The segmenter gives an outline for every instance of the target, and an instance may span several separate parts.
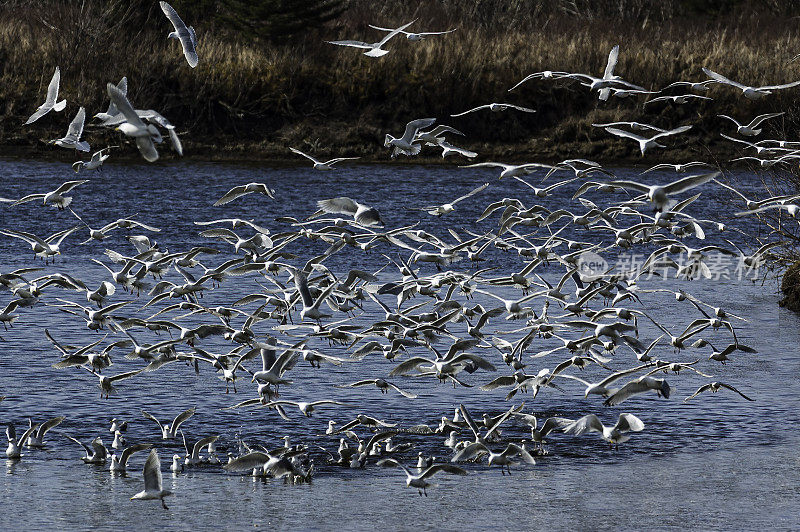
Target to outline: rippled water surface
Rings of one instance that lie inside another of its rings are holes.
[[[682,401],[708,379],[689,372],[667,377],[673,392],[669,401],[642,394],[615,408],[605,408],[596,396],[584,400],[578,383],[562,383],[566,393],[548,389],[535,398],[520,393],[527,412],[574,417],[594,412],[610,425],[621,410],[642,418],[646,429],[614,451],[593,434],[581,437],[550,435],[547,455],[534,466],[517,466],[509,477],[484,465],[468,466],[468,477],[437,476],[427,498],[406,487],[400,471],[373,466],[357,471],[326,466],[319,444],[334,452],[339,439],[322,435],[329,419],[345,422],[360,412],[402,424],[436,423],[462,402],[476,415],[505,411],[504,390],[484,393],[476,388],[500,374],[480,372],[464,377],[475,388],[454,388],[425,379],[394,378],[398,385],[420,395],[413,401],[372,388],[340,389],[331,385],[387,375],[394,364],[375,354],[356,364],[312,368],[302,361],[290,373],[295,384],[282,390],[282,398],[297,400],[335,398],[357,406],[321,408],[310,420],[289,409],[289,423],[270,410],[220,410],[255,394],[253,385],[242,377],[233,396],[206,366],[198,374],[179,362],[119,383],[120,395],[100,401],[95,377],[77,368],[53,370],[58,354],[44,336],[45,328],[66,344],[83,345],[102,337],[86,329],[81,319],[48,306],[58,297],[84,303],[82,295],[48,287],[39,305],[22,310],[14,328],[0,333],[0,396],[0,419],[24,430],[29,416],[36,422],[66,414],[64,423],[49,434],[46,450],[28,451],[19,463],[8,462],[0,487],[0,529],[161,529],[200,530],[225,528],[384,529],[498,528],[502,529],[797,528],[800,476],[797,429],[800,385],[800,318],[779,307],[776,282],[754,283],[732,279],[688,281],[655,279],[640,281],[642,288],[683,288],[697,297],[748,319],[736,328],[740,342],[758,349],[758,354],[735,353],[725,367],[708,360],[708,348],[675,354],[667,345],[656,348],[658,358],[685,361],[701,360],[696,367],[756,398],[752,404],[731,393],[703,394],[687,404]],[[346,195],[379,209],[389,228],[419,222],[422,228],[448,238],[446,228],[484,233],[495,227],[499,213],[478,225],[474,221],[488,202],[505,197],[518,197],[529,206],[535,202],[518,181],[496,181],[496,171],[434,167],[357,166],[326,174],[307,169],[196,164],[150,166],[108,165],[74,192],[74,209],[93,227],[126,215],[163,229],[153,237],[161,247],[178,252],[202,243],[232,253],[224,245],[201,238],[193,221],[227,217],[251,218],[276,234],[292,228],[275,217],[312,214],[317,199]],[[65,432],[87,442],[99,434],[110,445],[109,418],[129,419],[128,441],[156,443],[165,466],[182,444],[160,441],[155,424],[140,417],[143,408],[166,420],[193,405],[198,413],[184,426],[188,440],[219,433],[221,454],[237,448],[236,437],[271,447],[281,446],[284,434],[313,448],[318,471],[311,485],[291,486],[227,474],[217,467],[206,466],[175,476],[165,472],[165,488],[176,492],[165,511],[155,501],[131,502],[128,498],[142,488],[141,468],[145,453],[133,456],[128,477],[111,476],[106,467],[83,465],[79,448],[61,436]],[[50,189],[75,176],[66,164],[0,160],[0,196],[13,198]],[[64,241],[64,254],[45,270],[67,272],[94,286],[108,274],[89,259],[100,258],[105,247],[133,255],[120,230],[102,244],[78,246],[83,230]],[[77,223],[70,213],[32,203],[12,208],[0,207],[0,226],[47,235]],[[671,330],[680,331],[699,314],[667,293],[642,296],[644,308]],[[381,253],[398,254],[385,245],[367,254],[344,251],[325,262],[334,273],[345,275],[350,268],[377,269],[387,263]],[[688,211],[699,218],[728,219],[736,209],[730,197],[708,185]],[[25,242],[3,236],[0,240],[0,274],[35,263]],[[276,201],[254,194],[217,209],[210,205],[233,186],[253,181],[267,182],[276,192]],[[260,289],[250,277],[231,279],[202,299],[208,305],[229,304],[234,298]],[[487,180],[493,185],[440,220],[408,208],[450,201]],[[394,440],[414,442],[422,451],[447,459],[441,436],[400,436]],[[535,203],[555,208],[584,209],[571,197],[576,182]],[[518,257],[489,250],[484,266],[507,272],[521,267]],[[327,248],[326,243],[301,241],[292,248],[298,265]],[[567,230],[562,234],[610,244],[609,233]],[[635,364],[631,351],[620,349],[610,364],[617,370]],[[531,362],[527,372],[553,366],[565,358],[558,354]],[[373,304],[354,322],[365,325],[384,316]],[[314,339],[309,345],[345,357],[344,349]],[[742,175],[742,191],[757,196],[757,179]],[[640,321],[640,337],[651,340],[662,333]],[[112,373],[139,367],[117,355]],[[758,230],[748,218],[730,222],[752,235]],[[202,347],[221,352],[227,344],[208,338]],[[523,425],[508,426],[503,434],[524,438]],[[587,195],[603,207],[620,196]],[[702,336],[727,346],[723,330]],[[496,353],[485,351],[500,372],[508,371]],[[538,340],[528,352],[555,347],[552,341]],[[578,375],[589,380],[605,373],[589,367]],[[253,328],[265,335],[275,323],[264,321]],[[722,234],[742,245],[747,239],[729,230]],[[718,232],[708,229],[708,242],[723,243]],[[557,281],[560,268],[550,267],[544,277]],[[6,306],[12,295],[2,291],[0,306]],[[153,342],[158,338],[138,331],[142,341]],[[619,170],[617,175],[635,178],[638,172]],[[491,330],[518,325],[491,322]],[[421,265],[422,275],[436,272],[431,265]],[[215,266],[224,260],[221,255],[207,260]],[[396,274],[388,269],[379,275],[385,280]],[[145,304],[145,294],[128,309]],[[205,317],[188,323],[214,323]]]

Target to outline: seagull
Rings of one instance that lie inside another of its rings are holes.
[[[90,151],[90,145],[85,141],[81,141],[80,138],[83,132],[85,117],[85,107],[80,107],[75,117],[70,124],[66,135],[59,139],[49,141],[48,144],[54,144],[61,147],[74,149],[86,152]]]
[[[422,40],[432,35],[442,35],[450,33],[456,31],[456,28],[450,30],[439,32],[414,32],[400,31],[401,34],[405,35],[408,40],[413,42],[417,42]],[[380,27],[370,24],[369,23],[369,27],[381,31],[385,31],[390,32],[394,31],[393,29]]]
[[[100,437],[96,437],[91,443],[91,449],[85,444],[73,437],[67,434],[64,434],[65,437],[81,446],[85,452],[85,456],[81,457],[82,461],[87,464],[105,464],[108,456],[108,450],[104,445]]]
[[[424,118],[411,121],[407,123],[403,136],[399,138],[395,138],[390,134],[386,134],[384,144],[385,147],[393,147],[392,158],[396,157],[399,154],[408,155],[417,155],[421,152],[421,147],[420,143],[414,142],[417,134],[419,130],[432,126],[436,120],[435,118]]]
[[[131,500],[160,500],[163,508],[168,509],[164,501],[164,497],[172,495],[174,493],[163,489],[163,484],[160,460],[156,449],[151,449],[150,453],[144,465],[143,471],[145,484],[145,489],[131,497]]]
[[[604,71],[603,80],[608,80],[619,79],[619,76],[614,76],[613,72],[618,61],[619,51],[619,45],[615,45],[610,52],[608,57],[607,64]],[[598,99],[602,101],[607,101],[609,97],[610,88],[600,88]]]
[[[99,386],[101,390],[101,399],[105,393],[105,398],[108,399],[110,394],[116,394],[117,390],[113,385],[114,382],[132,377],[144,371],[144,368],[115,375],[111,377],[97,373],[94,369],[84,366],[81,367],[99,378]]]
[[[52,110],[59,112],[64,110],[67,103],[65,99],[57,102],[60,80],[60,68],[56,67],[54,74],[48,86],[47,94],[45,102],[40,106],[38,108],[35,113],[28,118],[24,125],[29,125],[48,113]]]
[[[32,433],[37,429],[38,425],[32,425],[24,432],[21,438],[17,441],[15,428],[13,424],[9,423],[6,428],[6,433],[8,444],[6,451],[6,458],[13,460],[17,460],[21,458],[21,449],[24,444]]]
[[[400,33],[416,21],[416,19],[400,27],[389,31],[379,42],[373,43],[367,43],[360,41],[351,40],[335,41],[326,41],[327,43],[336,45],[353,47],[368,50],[363,54],[369,57],[380,57],[390,52],[381,48],[382,46],[395,36]]]
[[[670,195],[678,194],[694,188],[717,178],[722,172],[712,172],[712,173],[690,176],[682,178],[665,185],[646,185],[631,181],[623,180],[612,181],[607,184],[644,193],[649,201],[653,203],[655,210],[661,212],[671,207],[674,202],[670,197]]]
[[[751,401],[755,401],[732,386],[722,382],[715,381],[701,386],[694,394],[684,399],[684,402],[688,401],[695,397],[701,393],[706,391],[710,391],[713,393],[719,392],[718,391],[723,388],[728,389],[737,393],[746,400]]]
[[[658,379],[645,375],[631,381],[615,392],[604,401],[604,405],[609,406],[615,406],[623,402],[631,396],[651,390],[656,391],[659,397],[663,395],[664,398],[669,398],[671,388],[665,379]]]
[[[65,195],[78,186],[88,182],[88,180],[80,180],[76,181],[68,181],[63,183],[57,188],[49,192],[30,194],[19,199],[9,205],[13,206],[41,199],[43,205],[52,205],[62,210],[69,206],[72,202],[73,198]]]
[[[761,133],[762,129],[755,129],[763,122],[769,119],[781,116],[785,112],[780,112],[778,113],[768,113],[759,115],[754,118],[747,124],[741,124],[735,119],[727,115],[718,115],[719,117],[727,119],[735,123],[737,127],[737,133],[743,136],[756,136]]]
[[[106,151],[118,146],[109,146],[93,153],[91,159],[88,161],[78,161],[72,164],[73,170],[77,173],[83,170],[98,170],[109,157],[111,155],[103,153]]]
[[[440,217],[454,211],[454,205],[482,191],[488,187],[489,183],[487,182],[480,186],[452,201],[441,205],[430,205],[425,207],[415,208],[411,210],[419,210],[426,211],[429,215]]]
[[[465,447],[457,453],[451,460],[452,462],[472,460],[485,454],[489,454],[488,463],[490,466],[496,464],[501,466],[501,471],[504,476],[506,470],[510,476],[510,466],[513,463],[512,458],[518,456],[525,462],[532,465],[535,465],[535,460],[531,454],[525,449],[513,443],[509,443],[502,452],[498,453],[494,452],[483,443],[479,442],[474,442]]]
[[[156,127],[151,124],[145,124],[136,112],[124,93],[118,87],[111,83],[107,83],[107,92],[111,101],[124,116],[126,121],[120,124],[116,129],[127,136],[133,137],[141,154],[148,162],[155,162],[159,157],[154,144],[153,138],[159,139],[161,136]]]
[[[321,312],[319,307],[331,294],[337,285],[333,283],[326,288],[318,297],[315,301],[310,293],[307,282],[307,274],[297,269],[293,274],[296,287],[303,301],[303,308],[301,311],[301,321],[304,321],[307,317],[313,320],[318,320],[331,315]]]
[[[350,404],[333,400],[321,400],[309,402],[305,402],[303,401],[299,402],[287,400],[273,400],[263,405],[268,407],[282,405],[291,405],[295,406],[307,417],[312,417],[312,413],[321,405],[328,405],[351,406]]]
[[[179,429],[182,424],[194,415],[195,411],[195,407],[188,409],[177,416],[175,418],[171,424],[162,425],[162,423],[152,415],[142,409],[144,417],[157,423],[162,434],[162,439],[167,440],[176,438]]]
[[[672,170],[678,173],[683,173],[692,168],[712,168],[714,165],[700,161],[691,161],[693,162],[675,164],[665,163],[659,164],[642,171],[641,174],[647,173],[660,170]]]
[[[382,227],[384,224],[379,212],[374,208],[359,203],[347,197],[339,197],[331,199],[319,200],[317,203],[318,207],[322,212],[332,214],[345,214],[353,216],[355,221],[359,224],[368,227],[375,226]]]
[[[665,148],[666,146],[656,142],[659,138],[682,133],[691,129],[691,124],[667,131],[658,133],[650,138],[646,138],[639,135],[612,127],[606,127],[605,129],[607,132],[619,137],[632,139],[638,142],[643,157],[647,149],[656,147]]]
[[[322,162],[309,155],[302,152],[290,146],[290,151],[306,158],[313,162],[313,169],[324,171],[329,170],[334,170],[333,165],[340,161],[351,160],[355,160],[361,157],[346,157],[334,158],[324,162]]]
[[[110,472],[116,472],[121,473],[127,471],[127,462],[134,453],[145,450],[150,449],[153,444],[146,443],[144,444],[138,444],[132,445],[124,449],[118,457],[115,453],[111,455],[111,462],[109,468]]]
[[[521,85],[532,79],[557,79],[568,76],[571,73],[567,72],[555,71],[546,70],[530,74],[524,78],[519,82],[509,89],[508,88],[508,92],[513,91]]]
[[[79,228],[81,226],[76,226],[69,229],[55,233],[44,240],[33,234],[25,232],[12,230],[0,230],[0,234],[2,234],[23,240],[29,243],[35,255],[45,259],[60,254],[60,245],[66,237]]]
[[[407,487],[413,487],[418,489],[419,494],[427,496],[426,488],[432,485],[426,480],[441,471],[457,475],[466,475],[467,471],[457,466],[451,464],[441,463],[432,465],[420,473],[412,473],[406,466],[391,458],[387,458],[378,462],[378,466],[389,467],[394,466],[402,469],[405,473],[407,477],[406,479]]]
[[[216,442],[219,437],[218,435],[214,435],[207,437],[201,439],[194,444],[191,449],[191,453],[187,443],[185,435],[181,429],[181,433],[186,454],[184,464],[186,467],[190,467],[198,465],[201,463],[200,454],[201,450],[205,447]]]
[[[367,379],[347,384],[335,385],[335,387],[342,388],[348,388],[371,385],[375,385],[383,394],[386,394],[390,388],[396,391],[407,398],[413,399],[418,397],[417,395],[403,390],[392,383],[381,378],[376,379]]]
[[[501,168],[502,170],[498,178],[524,176],[529,174],[540,168],[553,168],[548,165],[543,165],[539,163],[528,163],[520,165],[513,165],[496,162],[484,162],[461,166],[463,168],[483,167]]]
[[[533,109],[522,107],[506,103],[491,103],[476,107],[472,109],[456,114],[451,114],[450,117],[459,117],[483,109],[488,109],[493,112],[498,112],[505,111],[508,109],[513,109],[524,112],[531,113],[537,112]]]
[[[270,189],[266,184],[260,183],[250,183],[234,187],[226,193],[212,205],[217,206],[224,205],[250,193],[259,193],[268,197],[274,200],[274,190]]]
[[[666,133],[668,130],[649,124],[632,121],[616,121],[618,122],[600,123],[592,123],[592,127],[617,127],[621,126],[628,127],[635,131],[655,131],[661,133]]]
[[[666,101],[670,101],[676,104],[684,104],[693,99],[696,100],[712,100],[712,98],[706,96],[691,94],[685,94],[683,95],[676,95],[662,96],[654,98],[644,102],[644,106],[651,103]]]
[[[592,414],[583,417],[574,422],[563,429],[565,433],[579,435],[592,431],[600,433],[603,439],[610,443],[608,445],[618,445],[630,439],[628,432],[638,432],[644,430],[644,423],[637,417],[632,414],[626,413],[621,413],[616,424],[611,427],[604,426],[596,415]]]
[[[729,85],[741,90],[743,95],[750,100],[756,100],[773,93],[771,91],[791,88],[800,85],[800,81],[779,85],[764,86],[758,87],[747,86],[729,79],[724,76],[704,67],[703,66],[702,71],[717,83]]]
[[[168,38],[180,40],[183,50],[184,55],[190,67],[195,68],[198,63],[198,57],[196,51],[197,40],[194,28],[190,26],[187,27],[183,21],[171,5],[164,1],[160,1],[160,6],[162,10],[174,27],[174,31],[168,34]]]
[[[65,418],[65,416],[59,416],[54,418],[53,418],[44,423],[35,425],[36,430],[32,432],[25,443],[27,447],[31,448],[36,447],[44,447],[44,438],[47,432],[52,429],[61,424]],[[32,420],[29,420],[29,426],[34,427]]]

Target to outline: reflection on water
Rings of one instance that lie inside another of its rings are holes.
[[[43,335],[44,328],[67,344],[82,345],[99,338],[74,317],[43,305],[20,311],[20,320],[0,344],[0,407],[0,419],[22,429],[31,415],[36,423],[62,413],[68,419],[48,435],[48,449],[28,452],[20,463],[8,462],[0,486],[0,528],[202,529],[270,527],[275,528],[439,529],[444,528],[625,528],[797,527],[798,478],[797,437],[800,319],[777,306],[777,287],[733,280],[668,283],[749,320],[736,331],[741,342],[758,349],[758,354],[735,353],[725,367],[707,360],[706,350],[674,354],[669,347],[659,347],[658,357],[685,361],[701,358],[698,368],[736,386],[758,400],[751,404],[723,391],[681,401],[708,380],[689,372],[667,377],[674,392],[670,400],[641,395],[626,402],[623,409],[642,418],[647,428],[613,452],[594,434],[578,438],[554,434],[548,440],[549,455],[532,466],[513,468],[510,478],[484,465],[471,466],[468,477],[437,476],[427,499],[406,488],[403,474],[393,469],[342,470],[324,466],[324,453],[314,454],[319,470],[312,485],[290,486],[226,474],[212,466],[177,475],[164,471],[165,488],[176,492],[163,511],[156,501],[132,502],[127,499],[142,488],[141,469],[146,453],[133,455],[127,476],[111,476],[105,467],[81,464],[82,449],[59,435],[65,432],[87,442],[98,435],[110,446],[109,421],[113,416],[131,421],[127,441],[156,443],[166,470],[174,452],[184,454],[180,441],[161,442],[155,424],[141,417],[142,408],[163,420],[195,405],[198,414],[185,425],[188,441],[220,433],[219,454],[236,450],[236,436],[277,448],[288,433],[294,442],[336,448],[339,439],[322,436],[329,418],[343,423],[359,412],[404,424],[435,423],[462,401],[476,414],[507,409],[503,389],[490,393],[417,379],[396,379],[401,387],[419,395],[415,401],[369,388],[339,389],[330,385],[386,375],[394,365],[375,353],[361,363],[312,369],[303,361],[291,372],[295,384],[282,390],[284,398],[298,400],[335,398],[360,405],[357,409],[322,408],[310,420],[291,410],[288,423],[269,410],[220,410],[252,395],[253,385],[241,379],[238,394],[224,394],[224,384],[203,367],[199,376],[179,362],[120,384],[120,396],[100,401],[95,377],[76,369],[60,371],[49,367],[58,357]],[[496,223],[496,216],[479,225],[473,221],[491,199],[526,195],[518,182],[496,180],[493,170],[414,167],[355,167],[335,172],[196,164],[159,166],[108,166],[75,192],[74,209],[93,227],[121,216],[134,216],[164,230],[154,236],[161,246],[176,251],[207,242],[191,222],[228,216],[251,219],[277,233],[288,227],[273,220],[278,216],[304,217],[314,211],[316,199],[346,195],[378,208],[390,228],[420,221],[420,228],[441,234],[448,227],[486,232]],[[562,383],[568,394],[546,389],[534,400],[522,393],[526,412],[574,417],[593,412],[610,424],[621,409],[601,407],[597,397],[583,399],[578,383]],[[54,187],[72,177],[66,165],[31,162],[0,162],[5,179],[0,187],[0,196],[13,197]],[[49,271],[66,271],[95,286],[106,273],[90,261],[106,248],[130,251],[120,231],[103,243],[77,247],[77,235],[65,242],[65,253]],[[29,204],[0,210],[0,227],[49,234],[77,222],[69,213]],[[670,329],[680,330],[694,317],[669,294],[648,294],[644,304]],[[261,180],[276,190],[276,200],[249,196],[219,209],[210,205],[233,185]],[[489,179],[493,185],[440,220],[406,209],[453,199]],[[690,211],[699,217],[722,218],[735,210],[728,197],[709,187]],[[0,273],[33,263],[24,243],[0,237]],[[338,273],[353,267],[376,270],[386,262],[380,253],[338,255],[325,264]],[[203,298],[207,305],[220,305],[259,287],[248,279],[228,282]],[[426,453],[447,459],[440,437],[398,436],[395,442],[412,441]],[[326,249],[325,243],[303,241],[294,250],[300,263]],[[575,206],[569,191],[558,189],[553,196],[537,202],[552,208]],[[515,259],[490,249],[486,266],[507,270]],[[333,355],[345,355],[344,348],[318,341],[311,344]],[[650,340],[662,333],[640,321],[640,337]],[[558,364],[559,358],[534,360],[528,371]],[[612,362],[615,368],[628,367],[633,359],[627,351]],[[591,380],[605,373],[588,367],[579,376]],[[525,437],[524,426],[504,428],[507,435]],[[44,301],[57,296],[82,301],[63,291],[48,291]],[[361,324],[383,317],[370,306]],[[485,372],[468,377],[473,385],[489,382]],[[642,288],[664,288],[664,280],[642,281]],[[120,358],[114,362],[120,372],[134,366]],[[226,345],[211,339],[203,347],[220,350]],[[753,233],[747,218],[734,224]],[[256,332],[265,334],[272,323],[262,322]],[[560,274],[555,266],[545,274],[555,280]],[[7,292],[1,293],[0,307],[9,301]],[[541,339],[541,349],[557,346]],[[723,332],[707,337],[724,341]],[[722,242],[709,231],[709,242]],[[608,235],[591,235],[608,243]]]

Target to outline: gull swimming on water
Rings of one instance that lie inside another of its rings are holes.
[[[317,170],[334,170],[333,165],[340,161],[351,160],[355,160],[360,158],[358,157],[346,157],[334,158],[324,162],[322,162],[309,155],[302,152],[292,147],[288,148],[294,153],[298,154],[308,159],[313,162],[313,168]]]
[[[57,102],[60,80],[60,68],[56,67],[54,74],[48,86],[47,94],[45,102],[37,109],[35,113],[28,118],[24,125],[28,125],[34,122],[52,110],[59,112],[64,110],[67,103],[65,99]]]
[[[335,41],[325,41],[331,44],[353,47],[368,50],[363,54],[370,57],[380,57],[388,53],[390,51],[380,48],[385,44],[416,21],[416,19],[398,28],[392,30],[383,37],[383,39],[375,43],[368,43],[360,41],[351,40]]]
[[[21,438],[17,441],[15,428],[13,424],[9,423],[6,428],[6,433],[8,444],[6,451],[6,456],[8,459],[17,460],[21,457],[21,449],[23,445],[32,433],[37,429],[38,425],[32,425],[24,432]]]
[[[100,437],[96,437],[91,443],[91,449],[85,444],[73,437],[67,434],[64,434],[65,437],[81,446],[85,452],[85,456],[81,457],[82,461],[87,464],[103,464],[107,461],[108,451],[104,445]]]
[[[195,411],[195,407],[188,409],[177,416],[176,416],[172,423],[163,425],[157,418],[142,409],[144,417],[157,423],[162,434],[162,439],[167,440],[176,438],[179,429],[182,424],[194,415]]]
[[[178,39],[181,43],[184,55],[190,67],[195,68],[198,63],[198,57],[196,51],[197,41],[195,31],[191,25],[187,27],[178,14],[171,5],[164,1],[160,1],[160,6],[162,10],[174,27],[174,31],[168,34],[168,38],[173,39]]]
[[[29,426],[36,428],[30,435],[25,443],[26,446],[30,448],[35,447],[44,447],[44,438],[47,432],[52,429],[61,424],[65,418],[65,416],[60,416],[53,418],[44,423],[34,425],[32,421],[29,418]]]
[[[163,508],[168,509],[163,498],[174,494],[170,491],[163,489],[163,481],[160,460],[156,449],[151,449],[150,453],[144,465],[143,472],[145,485],[144,490],[131,497],[131,500],[160,500]]]
[[[110,472],[116,472],[121,473],[127,471],[127,462],[134,453],[152,448],[152,444],[148,443],[138,444],[132,445],[124,449],[118,457],[115,453],[111,455],[111,462],[109,468]]]
[[[62,138],[49,141],[48,144],[54,144],[61,147],[73,149],[86,152],[90,151],[90,145],[85,141],[81,141],[80,138],[83,132],[85,119],[85,107],[80,107],[76,115],[68,127],[67,134]]]

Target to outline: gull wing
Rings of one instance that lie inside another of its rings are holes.
[[[163,484],[160,459],[156,449],[151,449],[147,459],[144,465],[143,472],[146,492],[161,492]]]
[[[745,91],[748,87],[740,83],[731,80],[722,75],[715,72],[707,68],[703,67],[703,72],[715,81],[719,83],[730,85],[738,88]]]
[[[609,79],[613,76],[613,72],[615,68],[618,61],[619,51],[619,45],[615,45],[610,52],[608,58],[606,67],[604,72],[603,79]]]
[[[425,128],[432,126],[436,120],[435,118],[424,118],[420,119],[413,120],[407,123],[403,136],[401,138],[406,142],[411,142],[419,130]]]
[[[415,19],[410,22],[390,31],[382,40],[378,42],[376,48],[380,48],[384,44],[392,38],[404,30],[416,21]]]
[[[714,172],[712,173],[704,174],[686,177],[673,182],[663,187],[665,192],[668,194],[673,194],[680,193],[695,187],[706,183],[718,177],[722,172]]]
[[[177,416],[174,420],[171,429],[173,431],[177,431],[181,424],[185,422],[195,414],[195,407],[191,407],[193,408],[188,409]]]
[[[124,93],[116,86],[111,83],[107,83],[107,92],[111,101],[123,115],[127,122],[138,128],[144,128],[146,127],[144,123],[138,115]]]
[[[606,127],[605,130],[613,135],[620,137],[626,138],[630,138],[634,140],[639,141],[648,140],[643,137],[630,132],[611,127]]]

